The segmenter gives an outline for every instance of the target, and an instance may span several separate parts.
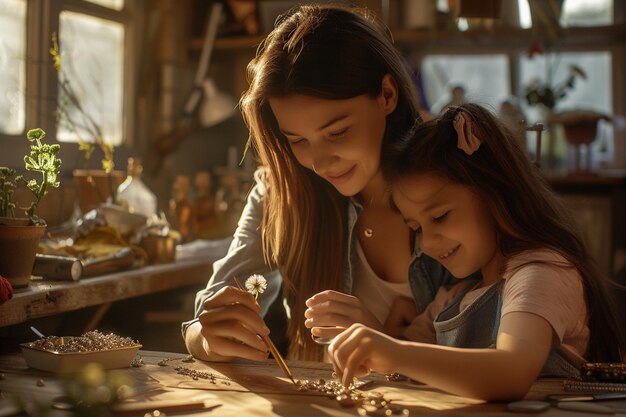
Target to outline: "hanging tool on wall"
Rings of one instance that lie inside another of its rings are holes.
[[[175,150],[183,139],[189,135],[195,128],[194,115],[203,97],[203,84],[207,73],[214,42],[222,11],[222,4],[218,2],[214,2],[209,16],[200,58],[194,79],[193,88],[188,97],[185,103],[182,114],[175,127],[169,132],[163,135],[156,140],[154,145],[157,155],[157,161],[152,170],[153,177],[158,173],[162,166],[164,158]]]

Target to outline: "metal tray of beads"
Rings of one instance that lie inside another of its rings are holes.
[[[62,337],[50,336],[31,342],[20,344],[22,353],[28,366],[36,369],[58,373],[67,373],[80,371],[87,363],[97,363],[105,369],[112,369],[129,367],[136,354],[142,345],[135,341],[112,334],[107,335],[95,331],[79,336],[66,336]]]
[[[626,384],[626,363],[584,363],[581,368],[581,378],[586,381],[597,382],[620,383]]]

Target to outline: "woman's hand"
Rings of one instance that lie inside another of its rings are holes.
[[[334,338],[328,349],[329,355],[336,373],[341,379],[344,386],[348,387],[352,382],[354,377],[360,377],[366,375],[372,370],[382,373],[390,373],[396,371],[398,365],[393,358],[398,358],[402,342],[392,338],[380,332],[367,327],[361,324],[354,324]]]
[[[331,290],[327,290],[319,293],[305,301],[308,308],[305,312],[305,326],[311,329],[312,336],[321,339],[331,339],[354,323],[360,323],[372,328],[379,330],[383,330],[383,326],[377,319],[362,303],[357,297]]]
[[[268,348],[258,335],[269,335],[270,331],[259,314],[261,308],[250,293],[228,286],[219,290],[204,303],[204,310],[199,316],[199,322],[201,326],[199,333],[202,339],[202,349],[209,360],[224,360],[234,357],[238,357],[253,360],[265,360],[268,356]]]

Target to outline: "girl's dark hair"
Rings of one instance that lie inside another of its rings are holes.
[[[240,100],[243,117],[250,130],[248,148],[254,151],[267,172],[267,195],[265,199],[262,226],[263,247],[267,262],[278,267],[283,277],[285,293],[291,309],[291,319],[288,330],[291,358],[320,359],[322,350],[312,342],[304,323],[305,300],[316,293],[327,289],[344,290],[344,271],[347,255],[348,230],[346,222],[348,200],[342,196],[327,182],[298,163],[270,108],[269,98],[299,94],[334,100],[366,95],[373,98],[380,94],[384,75],[390,74],[398,89],[398,102],[396,108],[387,118],[384,142],[388,143],[405,134],[415,122],[418,106],[415,91],[403,59],[393,45],[389,35],[366,10],[336,5],[304,5],[293,9],[278,19],[275,28],[267,37],[248,66],[249,87]]]
[[[621,351],[626,351],[626,340],[622,327],[618,323],[607,289],[608,280],[601,278],[595,265],[573,226],[575,222],[545,180],[540,170],[531,162],[514,135],[489,111],[477,104],[465,104],[448,110],[442,116],[416,126],[412,132],[397,143],[384,149],[382,167],[385,178],[392,183],[402,178],[418,174],[432,174],[470,188],[487,202],[496,221],[500,250],[507,259],[523,251],[546,248],[556,251],[571,263],[582,276],[589,316],[590,342],[586,358],[593,362],[621,362]],[[463,112],[470,117],[473,132],[482,142],[478,150],[470,156],[457,147],[458,138],[452,122],[459,112]]]

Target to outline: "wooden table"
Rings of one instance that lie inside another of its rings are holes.
[[[22,323],[28,320],[76,310],[86,307],[100,305],[101,309],[94,314],[94,320],[103,314],[112,302],[125,299],[207,282],[211,274],[214,258],[204,258],[200,259],[188,259],[168,264],[148,266],[143,268],[83,279],[76,282],[38,281],[33,280],[27,288],[16,290],[13,298],[0,305],[0,327]]]
[[[139,351],[145,364],[141,367],[126,368],[117,371],[146,389],[153,389],[130,399],[137,411],[132,415],[143,416],[146,411],[152,411],[159,406],[204,402],[206,408],[185,412],[185,416],[249,417],[291,416],[306,417],[311,416],[352,417],[358,415],[356,407],[343,407],[334,399],[312,392],[302,392],[286,379],[274,361],[257,362],[239,361],[228,363],[183,362],[184,355],[159,352]],[[383,375],[371,375],[363,380],[373,380],[370,385],[361,389],[364,393],[379,392],[396,404],[409,410],[409,416],[493,416],[513,416],[528,415],[507,411],[506,404],[489,403],[455,396],[412,382],[389,382]],[[0,403],[0,416],[9,416],[14,414],[13,397],[17,395],[45,406],[64,393],[59,378],[53,374],[28,368],[21,354],[0,355],[0,389],[3,393]],[[299,380],[331,379],[330,364],[288,361],[295,378]],[[527,399],[542,399],[549,394],[563,393],[561,379],[539,380],[528,394]],[[215,384],[201,379],[195,381],[187,376],[179,375],[174,369],[179,366],[216,375]],[[540,415],[545,416],[573,416],[580,417],[598,415],[560,410],[553,407]],[[626,400],[602,402],[622,412],[626,411]],[[176,411],[161,408],[169,416],[178,415]],[[66,416],[68,412],[54,411],[51,416]],[[164,366],[158,366],[159,362],[165,360]]]

